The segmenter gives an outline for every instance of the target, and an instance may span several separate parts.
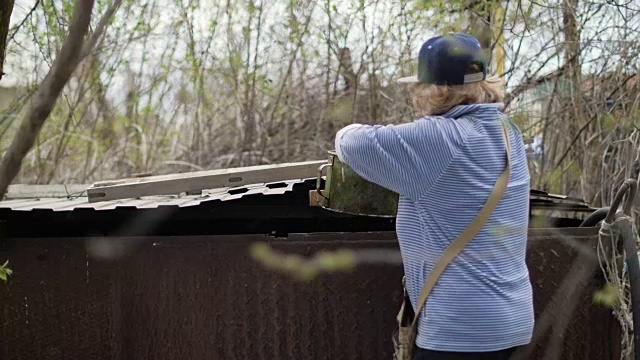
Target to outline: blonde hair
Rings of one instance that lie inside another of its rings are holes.
[[[504,88],[502,80],[497,77],[488,77],[484,80],[479,82],[469,83],[461,85],[439,85],[416,83],[410,85],[408,89],[414,109],[419,117],[434,115],[440,115],[445,113],[456,105],[484,103],[491,103],[502,102],[504,99]]]

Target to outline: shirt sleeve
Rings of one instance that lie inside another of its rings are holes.
[[[338,131],[335,138],[335,146],[338,159],[348,165],[363,178],[400,194],[416,200],[429,190],[446,169],[463,142],[465,136],[463,130],[445,122],[451,119],[424,118],[413,122],[399,125],[374,125],[352,124]]]

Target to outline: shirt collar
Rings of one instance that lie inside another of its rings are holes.
[[[474,114],[479,114],[496,113],[504,108],[504,103],[483,103],[481,104],[459,105],[455,106],[444,114],[441,116],[447,118],[457,118],[465,115]]]

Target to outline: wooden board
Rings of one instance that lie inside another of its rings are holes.
[[[4,199],[8,200],[17,199],[51,198],[65,198],[69,196],[85,196],[84,191],[91,185],[85,184],[70,184],[66,185],[62,184],[46,185],[14,184],[9,186]]]
[[[88,201],[93,202],[132,198],[154,195],[166,195],[195,192],[207,189],[242,186],[252,184],[268,183],[292,180],[313,178],[317,177],[318,167],[328,162],[325,160],[254,166],[248,167],[194,172],[178,174],[164,175],[97,182],[87,189]]]

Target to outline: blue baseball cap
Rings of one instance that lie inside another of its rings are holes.
[[[478,40],[469,34],[459,33],[451,33],[431,38],[424,42],[419,52],[418,59],[418,75],[398,79],[399,83],[419,83],[441,85],[459,85],[486,80],[487,67],[485,54]],[[471,72],[474,68],[477,72]],[[471,65],[478,65],[476,68]],[[480,73],[476,70],[480,68]]]

